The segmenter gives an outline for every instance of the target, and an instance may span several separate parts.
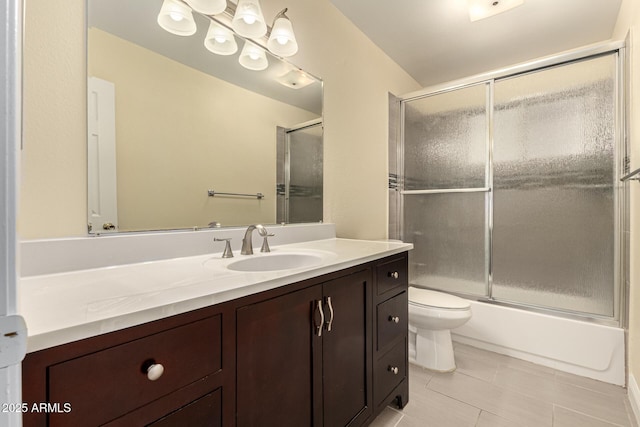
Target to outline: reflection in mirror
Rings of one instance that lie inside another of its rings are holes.
[[[203,45],[212,18],[192,12],[197,29],[193,36],[179,36],[163,30],[156,22],[163,0],[87,0],[88,18],[87,38],[88,54],[88,169],[90,233],[207,227],[210,223],[233,226],[262,223],[318,221],[322,219],[322,124],[308,128],[310,122],[322,123],[322,81],[267,52],[268,67],[261,71],[249,70],[240,65],[239,56],[246,41],[234,35],[239,50],[231,55],[215,55]],[[296,214],[301,208],[288,206],[288,216],[278,213],[277,192],[277,172],[277,140],[283,131],[289,140],[309,132],[313,133],[315,154],[290,154],[288,167],[299,182],[286,184],[307,201],[286,203],[308,206],[310,213]],[[209,192],[246,194],[255,196],[217,195],[212,197]],[[298,176],[301,170],[313,173],[313,177]],[[295,165],[301,159],[306,165]]]
[[[322,120],[314,120],[291,129],[280,128],[278,134],[278,160],[277,164],[278,182],[277,207],[277,222],[284,223],[318,222],[322,220],[323,208],[323,163]]]

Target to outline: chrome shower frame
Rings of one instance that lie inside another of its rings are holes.
[[[624,237],[628,224],[628,184],[620,182],[620,178],[628,171],[628,155],[626,109],[628,87],[625,83],[625,42],[613,42],[582,48],[455,81],[433,86],[395,98],[395,102],[399,102],[398,114],[390,116],[390,120],[397,120],[398,125],[395,134],[390,134],[390,144],[396,144],[396,163],[388,165],[390,172],[396,171],[396,185],[388,190],[396,192],[397,204],[395,210],[389,212],[390,238],[402,238],[404,234],[404,197],[408,195],[422,194],[474,192],[485,192],[485,246],[486,284],[484,296],[457,293],[457,295],[474,300],[532,311],[610,326],[627,326],[627,304],[629,268],[628,255],[628,243]],[[615,114],[614,165],[614,274],[613,317],[545,307],[530,304],[500,301],[492,297],[493,275],[492,255],[493,217],[493,187],[494,169],[493,160],[494,84],[498,80],[538,71],[542,69],[614,53],[616,54]],[[467,188],[427,190],[405,190],[404,163],[404,127],[406,103],[412,101],[481,84],[486,85],[487,127],[486,143],[487,159],[484,188]]]

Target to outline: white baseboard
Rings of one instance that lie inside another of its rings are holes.
[[[636,420],[640,420],[640,389],[636,381],[634,376],[630,372],[628,380],[628,398],[632,409],[635,416]]]

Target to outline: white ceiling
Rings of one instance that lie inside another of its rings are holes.
[[[470,23],[466,0],[329,0],[377,45],[424,87],[478,74],[590,44],[610,39],[616,22],[621,0],[526,0],[523,5],[486,19]]]

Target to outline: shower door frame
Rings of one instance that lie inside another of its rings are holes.
[[[612,42],[579,49],[451,82],[422,89],[396,98],[399,104],[397,134],[391,136],[391,144],[395,138],[396,152],[396,165],[390,165],[390,173],[395,169],[397,183],[389,188],[397,192],[398,201],[395,212],[389,212],[397,217],[395,222],[390,219],[389,224],[397,224],[395,229],[389,229],[390,238],[402,238],[404,234],[404,195],[473,192],[485,192],[485,228],[486,238],[485,265],[487,278],[485,296],[450,292],[469,299],[537,312],[610,326],[627,326],[625,280],[628,276],[628,263],[623,262],[629,251],[623,235],[628,186],[620,182],[620,177],[628,172],[628,144],[625,106],[627,94],[625,90],[625,42]],[[607,54],[616,54],[615,91],[615,118],[613,195],[614,199],[614,296],[612,317],[509,301],[502,301],[494,298],[492,294],[493,276],[492,255],[493,217],[493,188],[494,86],[496,81],[538,71],[543,69],[588,59]],[[487,85],[487,109],[486,113],[487,127],[487,163],[485,181],[485,188],[461,188],[457,189],[411,190],[405,191],[404,162],[404,135],[405,103],[412,101],[477,85]]]

